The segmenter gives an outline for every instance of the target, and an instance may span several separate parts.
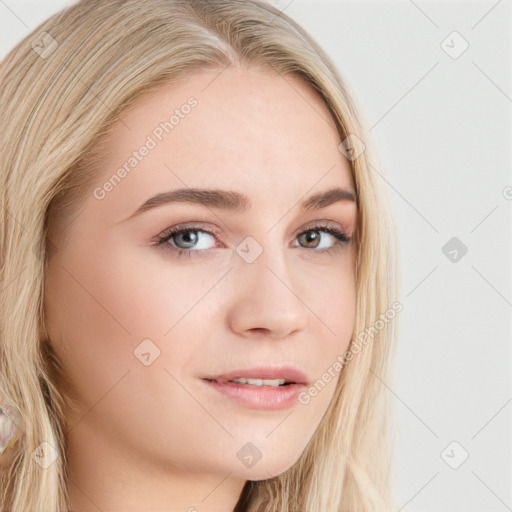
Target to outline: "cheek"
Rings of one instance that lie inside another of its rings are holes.
[[[77,266],[68,261],[64,264],[65,269],[58,265],[51,269],[52,275],[47,278],[45,302],[45,317],[52,346],[61,360],[68,375],[86,410],[94,405],[98,400],[126,371],[132,340],[127,314],[121,315],[115,300],[115,290],[110,284],[109,279],[111,275],[102,271],[106,269],[104,260],[101,267],[92,258],[86,266]]]
[[[160,283],[144,279],[144,273],[120,254],[110,251],[95,252],[94,248],[82,248],[54,259],[48,271],[45,288],[45,315],[47,328],[50,339],[85,407],[92,407],[104,393],[130,369],[143,366],[133,353],[144,338],[156,338],[170,328],[173,317],[172,305],[167,299]]]
[[[317,346],[321,346],[323,350],[317,350],[311,354],[311,360],[314,361],[315,379],[312,384],[315,388],[305,397],[304,404],[309,404],[316,408],[326,409],[331,399],[343,368],[340,364],[346,351],[349,347],[354,334],[356,303],[356,297],[355,276],[352,268],[347,265],[342,265],[322,280],[324,285],[319,293],[311,298],[311,308],[317,315],[310,315],[314,326],[310,331],[318,333],[316,340]]]
[[[326,267],[324,272],[316,271],[315,276],[307,276],[305,283],[311,292],[304,292],[302,297],[305,303],[311,310],[311,321],[317,328],[312,330],[322,334],[322,344],[327,350],[318,355],[324,359],[329,352],[343,350],[348,346],[353,331],[355,319],[356,293],[355,277],[350,258],[342,259],[338,266],[333,265]]]
[[[316,296],[316,302],[319,309],[319,316],[331,330],[335,332],[336,336],[346,332],[348,326],[353,327],[355,308],[355,300],[356,294],[354,277],[352,273],[343,270],[337,275],[330,279],[324,279],[324,285],[322,289]]]
[[[198,350],[198,346],[211,330],[208,318],[216,312],[211,310],[216,305],[210,300],[202,301],[224,270],[219,269],[219,276],[207,265],[197,265],[185,269],[159,254],[153,259],[147,257],[147,247],[125,252],[99,244],[97,249],[82,247],[68,257],[54,262],[47,275],[46,288],[45,313],[49,334],[57,352],[62,358],[74,381],[82,379],[92,400],[96,388],[104,392],[105,386],[119,378],[127,369],[144,367],[137,355],[139,345],[149,347],[153,359],[160,349],[160,356],[172,351],[172,356],[155,359],[155,364],[175,369],[186,365]],[[140,345],[142,341],[150,339],[158,349],[150,344]]]
[[[110,305],[112,311],[125,325],[135,338],[139,338],[151,335],[166,339],[172,336],[174,330],[181,322],[194,316],[196,307],[203,302],[211,305],[212,300],[206,297],[220,278],[229,270],[230,262],[226,260],[195,262],[185,256],[182,261],[166,253],[165,249],[145,246],[127,249],[124,253],[120,251],[107,262],[103,262],[101,268],[95,270],[98,291]],[[197,323],[201,324],[201,318],[196,318]]]

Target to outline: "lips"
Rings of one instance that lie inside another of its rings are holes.
[[[279,411],[298,406],[298,398],[300,394],[308,384],[308,379],[305,373],[295,366],[287,365],[273,367],[261,366],[236,370],[217,375],[205,377],[201,380],[205,383],[207,389],[214,392],[216,397],[222,396],[238,406],[263,411]],[[247,381],[241,381],[237,379],[247,379]]]
[[[274,367],[262,366],[236,370],[213,376],[204,377],[205,380],[211,381],[215,381],[219,383],[224,383],[242,378],[249,379],[275,380],[280,379],[284,379],[287,384],[299,384],[308,385],[308,379],[305,373],[293,366],[286,365],[284,366]]]

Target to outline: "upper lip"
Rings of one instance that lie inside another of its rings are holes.
[[[225,382],[239,378],[266,379],[272,380],[277,379],[284,379],[288,382],[307,385],[308,381],[306,374],[295,366],[284,365],[277,367],[261,366],[234,370],[222,374],[205,377],[206,380],[213,380],[219,382]]]

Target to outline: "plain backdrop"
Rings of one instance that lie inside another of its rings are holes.
[[[511,233],[512,218],[511,131],[512,90],[511,85],[512,1],[323,1],[278,0],[271,2],[300,23],[331,56],[352,92],[378,149],[380,164],[374,170],[385,183],[399,229],[403,311],[399,315],[399,343],[394,380],[385,383],[393,398],[396,419],[395,480],[400,512],[503,512],[512,510],[512,457],[511,314],[512,310]],[[0,0],[0,58],[51,14],[73,2],[62,0],[44,1]]]

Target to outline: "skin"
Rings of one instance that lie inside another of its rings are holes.
[[[67,412],[72,426],[67,434],[70,497],[73,511],[174,511],[225,512],[234,508],[246,480],[262,480],[286,471],[297,461],[327,410],[338,378],[332,380],[310,402],[279,411],[256,410],[237,403],[210,389],[200,378],[254,365],[290,363],[302,369],[313,384],[349,346],[355,320],[355,244],[340,245],[338,252],[326,253],[315,247],[320,242],[299,235],[317,221],[330,221],[351,236],[355,227],[357,209],[353,201],[340,201],[318,211],[300,212],[297,203],[311,194],[339,186],[354,191],[349,163],[339,150],[340,139],[329,111],[317,93],[300,80],[255,68],[230,67],[219,74],[219,68],[197,71],[178,84],[167,85],[135,102],[112,127],[97,187],[101,187],[172,111],[194,96],[199,104],[101,201],[91,193],[85,198],[83,210],[71,224],[68,238],[53,238],[57,250],[49,263],[45,291],[45,315],[50,340],[72,382],[79,409]],[[126,220],[145,201],[156,194],[188,186],[245,192],[253,204],[245,213],[220,210],[183,202],[163,205]],[[153,242],[166,228],[194,222],[219,231],[217,238],[202,231],[196,232],[203,254],[177,257],[170,246],[199,250],[179,236],[158,247]],[[264,251],[250,264],[237,254],[236,247],[251,235]],[[160,356],[146,367],[133,352],[148,337],[160,350]],[[263,454],[255,465],[247,468],[235,455],[249,441]],[[336,237],[319,231],[321,249],[336,246]]]

